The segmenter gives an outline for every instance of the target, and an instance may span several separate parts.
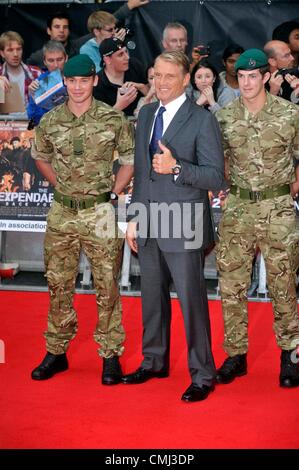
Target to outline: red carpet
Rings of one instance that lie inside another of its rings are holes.
[[[1,388],[0,419],[0,448],[14,449],[61,448],[104,448],[108,449],[135,448],[299,448],[298,424],[299,420],[298,389],[285,390],[278,387],[279,353],[272,330],[272,311],[270,303],[252,303],[250,307],[250,332],[249,374],[231,384],[218,386],[206,401],[187,405],[180,400],[181,394],[189,384],[190,379],[187,371],[185,338],[180,310],[177,301],[173,302],[171,373],[169,378],[152,380],[142,385],[105,387],[100,384],[101,362],[98,358],[92,334],[96,319],[94,295],[76,295],[76,307],[79,314],[79,331],[70,348],[69,354],[70,370],[44,382],[35,382],[30,379],[31,369],[38,364],[44,355],[44,344],[42,333],[46,326],[48,295],[41,293],[26,293],[0,292],[1,318],[0,339],[4,341],[6,355],[4,364],[0,364]],[[127,335],[126,350],[122,360],[124,372],[131,371],[139,366],[141,359],[141,315],[140,298],[123,298],[124,322]],[[221,308],[219,302],[211,301],[210,306],[213,336],[213,347],[217,366],[223,361]]]

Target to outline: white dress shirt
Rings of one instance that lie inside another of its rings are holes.
[[[164,105],[160,102],[156,112],[155,115],[155,119],[154,119],[150,137],[150,142],[152,137],[153,129],[156,117],[161,106],[164,106],[166,110],[162,115],[163,119],[163,136],[167,129],[178,110],[186,100],[186,94],[184,93],[169,103],[165,105]]]
[[[154,125],[156,117],[161,106],[164,106],[166,110],[162,115],[163,121],[163,136],[175,115],[186,99],[186,94],[184,93],[169,103],[165,105],[163,105],[160,100],[159,106],[155,114],[155,116],[151,132],[150,141],[151,141]],[[173,177],[175,182],[179,176],[180,175],[174,175]]]

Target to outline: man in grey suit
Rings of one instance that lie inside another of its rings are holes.
[[[213,242],[214,238],[208,195],[208,190],[219,189],[223,181],[223,154],[218,124],[212,114],[190,101],[184,93],[190,79],[188,58],[181,51],[165,51],[156,59],[154,68],[156,93],[159,102],[144,106],[140,111],[136,133],[135,168],[134,188],[129,213],[132,218],[128,225],[127,240],[133,250],[138,252],[140,262],[143,326],[142,350],[144,357],[141,367],[131,374],[123,376],[123,384],[139,384],[156,377],[161,378],[169,375],[169,359],[171,308],[169,289],[171,278],[174,282],[183,313],[188,347],[188,364],[192,382],[182,396],[182,400],[189,402],[204,400],[214,388],[215,367],[211,349],[210,327],[207,297],[203,272],[203,250]]]

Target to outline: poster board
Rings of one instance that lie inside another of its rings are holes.
[[[31,156],[31,144],[34,137],[34,130],[27,131],[28,121],[0,121],[0,231],[44,232],[46,227],[46,217],[53,198],[53,187],[41,176],[36,167],[35,162]]]
[[[6,91],[4,97],[4,102],[0,104],[0,113],[3,114],[8,114],[17,112],[21,112],[21,113],[25,112],[25,108],[22,96],[21,95],[20,90],[17,84],[13,82],[10,82],[10,87],[9,91]]]

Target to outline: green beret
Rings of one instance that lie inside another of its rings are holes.
[[[88,55],[84,54],[78,54],[69,59],[64,65],[63,74],[65,77],[84,76],[90,76],[95,75],[96,71],[95,65],[92,59]]]
[[[253,70],[268,65],[268,59],[266,54],[261,50],[256,48],[252,48],[247,50],[241,54],[235,64],[235,70],[237,71],[241,69],[242,70]]]

